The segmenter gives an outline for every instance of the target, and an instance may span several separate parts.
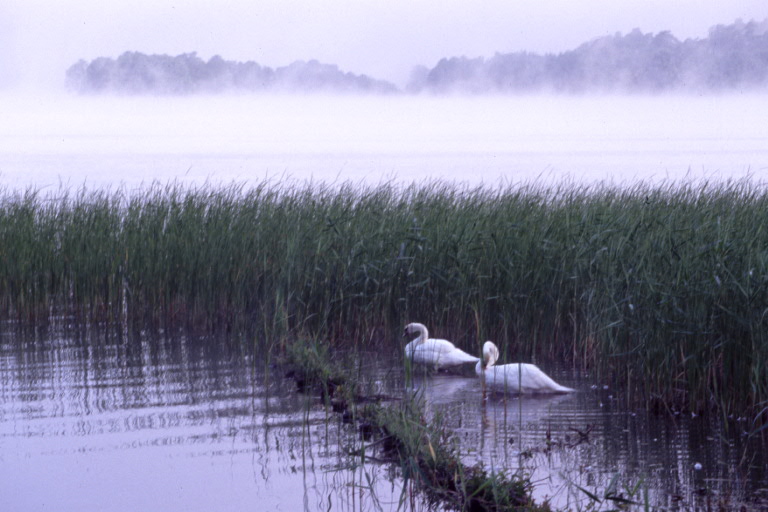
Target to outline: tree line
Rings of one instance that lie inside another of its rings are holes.
[[[89,62],[81,59],[66,71],[66,83],[68,88],[80,93],[99,93],[104,92],[134,94],[178,94],[211,93],[237,91],[253,92],[264,91],[389,93],[398,91],[395,86],[385,81],[341,71],[337,66],[321,63],[315,60],[294,62],[290,65],[273,69],[251,61],[244,62],[228,61],[217,55],[205,61],[194,53],[187,53],[176,56],[162,55],[148,55],[137,52],[125,52],[116,59],[101,57]]]
[[[629,33],[597,38],[571,50],[556,54],[539,54],[527,52],[499,53],[490,58],[451,57],[442,59],[432,68],[416,67],[405,89],[409,93],[514,93],[537,92],[576,93],[599,92],[700,92],[742,90],[765,90],[768,86],[768,19],[762,22],[737,22],[711,28],[706,38],[679,40],[669,32],[650,34],[636,29]],[[206,61],[192,53],[173,56],[125,52],[116,59],[101,57],[88,62],[81,60],[65,71],[68,88],[80,93],[175,94],[210,93],[233,91],[392,93],[401,92],[393,83],[339,70],[337,66],[316,61],[297,61],[285,67],[270,68],[251,61],[244,62],[228,61],[217,55]]]
[[[707,38],[680,41],[668,32],[649,34],[636,29],[625,35],[619,34],[598,38],[583,44],[575,49],[557,54],[539,54],[524,52],[497,54],[490,59],[458,57],[442,59],[432,68],[415,69],[407,89],[414,92],[468,92],[472,93],[545,91],[571,93],[594,92],[663,92],[674,91],[697,92],[735,90],[764,90],[768,85],[768,20],[761,22],[736,22],[730,25],[719,25],[710,29]]]

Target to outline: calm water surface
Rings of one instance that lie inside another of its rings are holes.
[[[206,337],[130,335],[89,331],[65,334],[4,334],[0,340],[0,509],[11,511],[56,511],[369,510],[424,509],[423,505],[405,495],[395,468],[370,462],[356,466],[346,453],[364,443],[355,432],[312,398],[296,393],[294,384],[257,349],[236,339]],[[767,507],[765,446],[758,436],[747,437],[748,422],[733,421],[725,431],[716,420],[678,416],[674,422],[624,409],[608,387],[572,372],[552,372],[563,383],[580,389],[576,395],[545,398],[483,397],[479,382],[471,376],[414,375],[412,390],[425,399],[429,414],[440,414],[459,440],[461,456],[469,463],[481,461],[490,469],[525,472],[534,481],[536,497],[567,509],[589,504],[583,489],[602,497],[614,479],[620,493],[638,486],[638,500],[646,488],[651,504],[686,510],[720,502]],[[398,357],[377,355],[375,365],[364,369],[378,390],[402,397],[406,380]]]
[[[195,186],[235,182],[253,185],[264,180],[324,183],[344,182],[378,184],[385,180],[408,183],[435,179],[493,186],[499,183],[584,184],[606,181],[621,185],[648,182],[742,179],[748,177],[763,183],[768,166],[768,102],[764,95],[735,94],[704,96],[545,96],[447,97],[273,96],[268,95],[161,97],[0,96],[4,119],[0,126],[0,185],[18,189],[31,187],[55,191],[59,186],[132,189],[155,181]]]

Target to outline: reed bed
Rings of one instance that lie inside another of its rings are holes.
[[[748,182],[634,188],[561,186],[555,187],[461,188],[438,182],[411,186],[281,186],[273,184],[211,188],[153,187],[132,193],[121,191],[0,192],[0,312],[21,324],[41,324],[57,318],[213,329],[253,329],[261,338],[301,331],[348,343],[394,340],[405,321],[418,320],[451,334],[466,349],[477,352],[484,339],[493,339],[518,359],[558,357],[612,377],[633,398],[655,407],[759,414],[768,407],[768,267],[768,193]]]

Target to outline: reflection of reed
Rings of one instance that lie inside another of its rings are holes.
[[[532,430],[539,431],[539,425],[546,423],[553,411],[560,403],[569,399],[569,395],[554,395],[501,397],[492,394],[483,402],[481,407],[483,431],[482,429],[483,447],[488,446],[488,451],[483,450],[484,457],[494,461],[500,461],[505,465],[509,465],[511,455],[524,456],[528,439],[525,433]],[[521,467],[520,461],[516,460],[516,467]],[[510,449],[514,444],[515,450]]]
[[[70,478],[83,478],[87,499],[110,501],[108,495],[125,486],[185,488],[188,496],[197,493],[192,483],[204,474],[209,493],[220,494],[219,502],[229,509],[246,509],[245,502],[232,501],[249,488],[248,507],[256,496],[267,510],[278,504],[294,509],[326,509],[328,502],[343,503],[341,495],[350,492],[350,471],[334,471],[347,456],[346,449],[357,434],[330,418],[314,398],[296,394],[293,385],[277,370],[254,360],[252,348],[235,340],[181,337],[174,338],[141,336],[126,340],[115,334],[93,332],[77,338],[42,339],[28,344],[22,340],[0,347],[0,436],[19,449],[12,459],[5,458],[4,465],[13,468],[17,457],[31,468],[25,479],[37,483],[59,468],[78,467]],[[331,488],[321,475],[332,473],[344,480]],[[94,460],[123,468],[120,472],[96,468]],[[374,488],[388,498],[384,478],[378,478]],[[50,490],[40,490],[41,499],[54,500]],[[238,492],[224,491],[234,481],[240,482]],[[360,472],[354,487],[359,492]],[[352,502],[360,509],[360,498]],[[345,506],[333,509],[355,510]]]
[[[44,418],[52,421],[35,423],[34,428],[42,429],[38,434],[46,435],[54,420],[62,428],[76,428],[71,432],[58,430],[62,434],[75,434],[79,435],[145,431],[163,431],[168,429],[205,427],[212,437],[226,435],[224,430],[210,432],[210,427],[219,418],[234,418],[250,415],[252,397],[263,403],[270,402],[270,389],[255,384],[246,365],[239,368],[221,361],[236,355],[208,350],[200,351],[201,344],[211,340],[192,340],[182,337],[175,340],[152,340],[148,338],[122,340],[109,333],[100,333],[77,339],[55,339],[39,344],[33,350],[2,359],[3,404],[23,404],[15,413],[15,419],[22,421],[33,419],[30,410],[36,410],[38,419]]]
[[[572,508],[589,506],[589,498],[576,485],[601,496],[612,485],[632,489],[640,485],[643,492],[647,491],[652,505],[670,507],[706,507],[707,500],[712,504],[715,496],[732,504],[745,496],[754,495],[766,475],[765,448],[752,440],[752,466],[739,468],[739,461],[749,443],[746,436],[727,434],[715,418],[706,419],[681,415],[674,421],[640,412],[625,411],[606,391],[547,397],[510,396],[505,398],[492,395],[483,401],[475,400],[475,409],[449,405],[450,410],[465,413],[461,420],[450,417],[455,425],[476,425],[477,436],[471,434],[460,439],[469,461],[482,460],[490,467],[512,471],[525,471],[536,485],[535,497],[549,496],[557,507]],[[697,472],[693,466],[698,460],[703,468]],[[483,395],[478,385],[476,397]]]
[[[258,359],[250,345],[229,339],[135,335],[131,338],[97,329],[60,337],[14,338],[0,345],[0,439],[13,448],[3,452],[3,467],[30,483],[82,471],[82,484],[96,501],[100,492],[107,503],[116,487],[141,484],[153,488],[171,488],[204,475],[210,488],[233,494],[229,486],[235,480],[251,503],[289,503],[296,508],[347,510],[372,509],[377,498],[384,505],[401,497],[396,474],[365,460],[350,461],[348,455],[363,442],[312,398],[294,393],[293,382],[283,381],[281,373]],[[458,441],[462,458],[471,464],[480,460],[496,469],[527,471],[536,486],[537,497],[554,496],[553,504],[586,503],[576,484],[600,496],[615,478],[617,486],[647,486],[653,506],[692,508],[723,502],[734,508],[748,496],[756,496],[767,477],[765,438],[741,434],[750,428],[747,422],[733,420],[725,431],[718,419],[679,414],[674,421],[623,408],[605,389],[547,397],[486,397],[477,378],[415,373],[410,391],[423,397],[433,413],[439,413]],[[372,375],[375,391],[399,395],[402,377],[383,359],[379,367],[365,366],[363,373]],[[219,504],[242,505],[219,496]],[[41,497],[55,497],[40,484]],[[171,479],[152,467],[163,467]]]

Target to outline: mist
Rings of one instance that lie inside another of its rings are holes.
[[[689,78],[698,70],[688,66],[680,83],[697,85],[659,90],[631,77],[646,77],[643,69],[609,67],[603,78],[618,70],[618,83],[562,81],[571,87],[518,87],[527,74],[495,75],[507,59],[545,59],[596,46],[616,49],[637,35],[654,62],[657,41],[687,50],[707,39],[716,25],[743,26],[766,19],[763,1],[719,2],[573,2],[562,0],[532,4],[492,0],[475,6],[463,3],[339,2],[322,6],[291,2],[232,2],[213,10],[206,2],[70,3],[6,2],[0,9],[0,95],[4,121],[0,127],[0,185],[16,189],[139,187],[156,182],[189,184],[321,181],[325,183],[444,180],[472,185],[508,183],[626,183],[698,180],[758,179],[768,166],[765,100],[753,83],[759,67],[745,74],[747,87],[707,88]],[[593,66],[604,62],[600,55],[584,53]],[[749,29],[749,37],[765,37],[764,31]],[[613,54],[619,64],[625,60],[620,52]]]
[[[22,190],[30,187],[54,192],[61,188],[125,188],[131,191],[154,183],[191,185],[244,183],[252,185],[269,179],[281,183],[407,183],[439,180],[469,185],[532,184],[551,186],[567,183],[578,185],[652,183],[699,180],[714,181],[760,177],[768,168],[766,109],[763,95],[630,97],[624,96],[553,96],[545,95],[476,97],[237,95],[201,95],[176,97],[139,96],[135,97],[26,97],[6,106],[0,133],[0,180],[4,186]]]
[[[681,40],[705,37],[710,27],[738,20],[763,20],[766,14],[763,0],[681,0],[674,2],[639,0],[616,2],[610,0],[521,2],[490,0],[472,4],[451,0],[444,2],[389,2],[344,0],[319,3],[272,0],[253,2],[237,0],[218,5],[196,0],[178,3],[169,0],[122,2],[22,0],[7,0],[0,7],[0,68],[4,83],[25,90],[62,89],[66,69],[80,59],[115,58],[127,51],[174,56],[194,52],[207,61],[216,54],[233,61],[252,61],[274,68],[312,59],[337,66],[345,71],[366,75],[405,86],[415,66],[433,67],[444,57],[490,58],[497,53],[526,52],[542,53],[563,52],[595,38],[639,29],[646,34],[669,31]]]

